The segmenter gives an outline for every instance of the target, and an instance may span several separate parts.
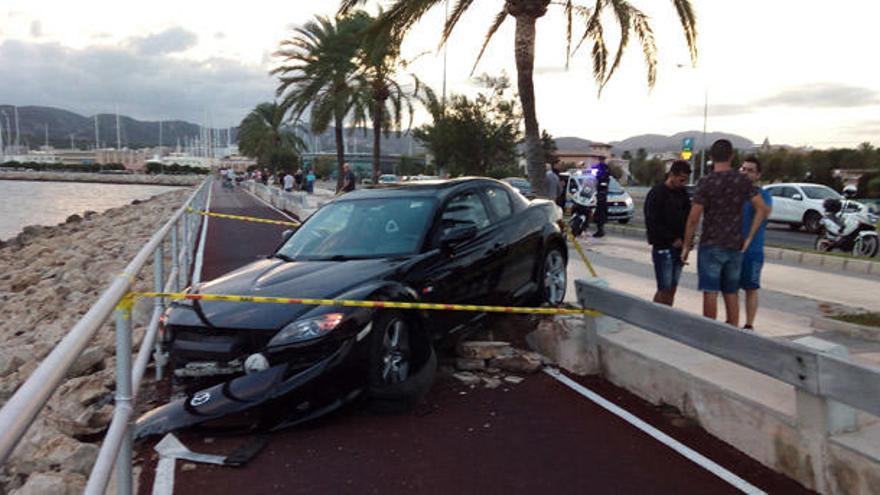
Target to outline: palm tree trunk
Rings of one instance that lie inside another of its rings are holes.
[[[344,178],[344,173],[345,155],[344,146],[343,119],[338,113],[335,117],[335,136],[337,160],[338,167],[337,170],[337,179],[336,192],[338,192],[342,189]]]
[[[383,116],[384,102],[378,100],[374,101],[375,106],[373,120],[373,137],[372,160],[372,166],[373,170],[372,175],[372,183],[377,185],[380,171],[380,157],[381,155],[380,144]]]
[[[515,57],[518,80],[518,90],[523,112],[525,124],[525,151],[528,175],[533,192],[540,196],[546,196],[545,181],[546,167],[544,163],[540,137],[539,126],[536,116],[535,103],[535,95],[533,79],[535,40],[535,25],[537,17],[523,13],[516,17],[515,42]]]

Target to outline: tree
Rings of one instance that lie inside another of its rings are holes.
[[[484,88],[474,100],[463,95],[453,94],[444,109],[434,92],[426,87],[424,102],[433,119],[432,123],[424,125],[414,130],[414,135],[433,155],[435,165],[453,175],[494,175],[515,173],[518,155],[517,144],[521,137],[520,118],[515,100],[505,94],[511,84],[506,77],[493,78],[485,75],[478,79]]]
[[[270,73],[279,75],[280,83],[276,93],[282,97],[282,107],[290,110],[296,119],[309,109],[311,131],[317,133],[324,132],[332,122],[335,127],[335,138],[338,170],[337,179],[337,190],[342,187],[345,158],[343,130],[346,116],[353,112],[355,121],[364,119],[366,101],[362,88],[366,87],[366,82],[358,74],[357,55],[361,41],[363,22],[347,16],[332,20],[318,15],[314,20],[294,29],[294,36],[282,41],[275,55],[284,62]]]
[[[285,110],[276,103],[265,102],[260,104],[249,113],[241,122],[239,133],[239,147],[243,154],[257,159],[260,165],[275,168],[279,165],[293,165],[298,159],[298,153],[305,148],[305,143],[296,133],[293,127],[285,123]]]
[[[650,158],[652,159],[631,162],[630,166],[630,170],[633,177],[640,185],[652,185],[663,180],[666,174],[666,170],[665,163],[661,160],[657,158]]]
[[[372,122],[373,139],[372,154],[372,182],[377,185],[380,172],[381,138],[383,134],[388,136],[392,130],[400,131],[404,114],[408,114],[411,120],[413,113],[412,96],[418,95],[419,81],[414,75],[410,75],[414,82],[414,88],[411,92],[407,91],[398,79],[398,73],[410,63],[400,58],[399,45],[384,40],[368,45],[364,39],[358,53],[359,79],[365,86],[359,89],[368,100],[367,106],[369,117]],[[358,32],[365,38],[376,20],[361,10],[352,14],[352,22],[359,23]]]
[[[544,130],[541,136],[541,142],[543,153],[544,164],[557,164],[560,160],[556,153],[557,147],[555,140],[551,134]]]
[[[573,0],[562,0],[554,4],[563,8],[567,21],[566,29],[567,39],[566,55],[567,59],[589,38],[594,42],[591,54],[594,76],[600,92],[618,67],[632,34],[639,39],[647,67],[648,86],[652,88],[656,78],[657,50],[648,16],[624,0],[597,0],[594,9],[575,4]],[[490,40],[508,17],[513,17],[516,23],[514,53],[516,62],[518,91],[525,123],[525,144],[529,178],[536,194],[545,195],[544,182],[545,167],[535,107],[535,94],[533,80],[536,20],[545,15],[552,0],[504,0],[503,6],[492,22],[477,58],[478,63]],[[443,0],[395,0],[379,18],[373,31],[377,38],[399,42],[432,7],[443,4]],[[689,0],[673,0],[689,49],[692,63],[696,63],[697,54],[696,39],[696,20]],[[604,36],[603,13],[609,9],[620,28],[620,43],[614,58],[610,59]],[[441,37],[441,45],[445,43],[466,10],[473,4],[473,0],[460,0],[450,12]],[[572,50],[572,28],[575,17],[584,21],[584,32]],[[339,11],[345,13],[366,2],[366,0],[342,0]]]

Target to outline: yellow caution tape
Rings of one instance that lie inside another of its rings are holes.
[[[567,224],[565,224],[564,228],[579,255],[586,265],[591,274],[594,278],[598,277],[597,273],[571,230]]]
[[[131,292],[130,297],[165,298],[175,300],[190,300],[236,302],[330,306],[360,307],[386,309],[413,309],[455,311],[468,311],[515,314],[555,314],[600,316],[598,312],[592,310],[577,308],[521,307],[473,305],[408,302],[334,299],[292,298],[211,294],[172,293],[154,292]]]
[[[225,214],[203,211],[197,211],[191,208],[187,208],[189,212],[196,213],[204,216],[245,221],[259,223],[282,225],[297,227],[301,225],[299,222],[272,220],[254,217]]]

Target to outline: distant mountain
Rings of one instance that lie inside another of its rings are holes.
[[[654,134],[646,134],[635,136],[619,141],[608,143],[613,146],[613,152],[618,155],[626,151],[634,152],[643,147],[648,153],[664,152],[668,151],[677,152],[681,150],[682,142],[685,137],[693,137],[695,150],[703,146],[703,136],[701,131],[685,131],[669,136]],[[738,135],[720,132],[708,132],[705,138],[705,146],[709,147],[717,139],[729,139],[736,149],[747,149],[753,147],[754,143],[750,140]]]
[[[95,146],[95,116],[84,116],[58,108],[38,106],[18,106],[20,137],[21,144],[34,148],[46,144],[47,132],[49,144],[58,148],[70,148],[72,137],[75,147],[90,148]],[[120,141],[124,147],[136,148],[159,145],[159,121],[142,121],[126,116],[120,115]],[[199,137],[199,126],[185,121],[174,120],[162,122],[162,145],[175,146],[179,138],[182,143],[188,138]],[[115,147],[117,142],[116,125],[116,116],[112,114],[99,114],[97,118],[100,147]],[[15,128],[12,105],[0,105],[0,118],[4,127],[8,123],[11,131],[9,134],[14,140]],[[232,129],[233,142],[237,139],[237,129]]]
[[[555,139],[556,145],[559,150],[577,150],[589,148],[592,142],[588,140],[582,138],[576,137],[561,137]]]

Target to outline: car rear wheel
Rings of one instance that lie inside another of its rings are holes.
[[[436,357],[430,337],[410,318],[402,312],[381,312],[373,320],[370,341],[368,404],[370,409],[379,412],[391,412],[409,409],[418,404],[432,386],[436,372]]]
[[[804,218],[803,224],[806,230],[811,233],[817,233],[821,226],[821,215],[816,212],[811,210],[805,213]]]
[[[541,280],[541,302],[556,306],[561,304],[564,300],[567,284],[566,262],[561,250],[557,247],[553,247],[549,249],[544,258]]]

